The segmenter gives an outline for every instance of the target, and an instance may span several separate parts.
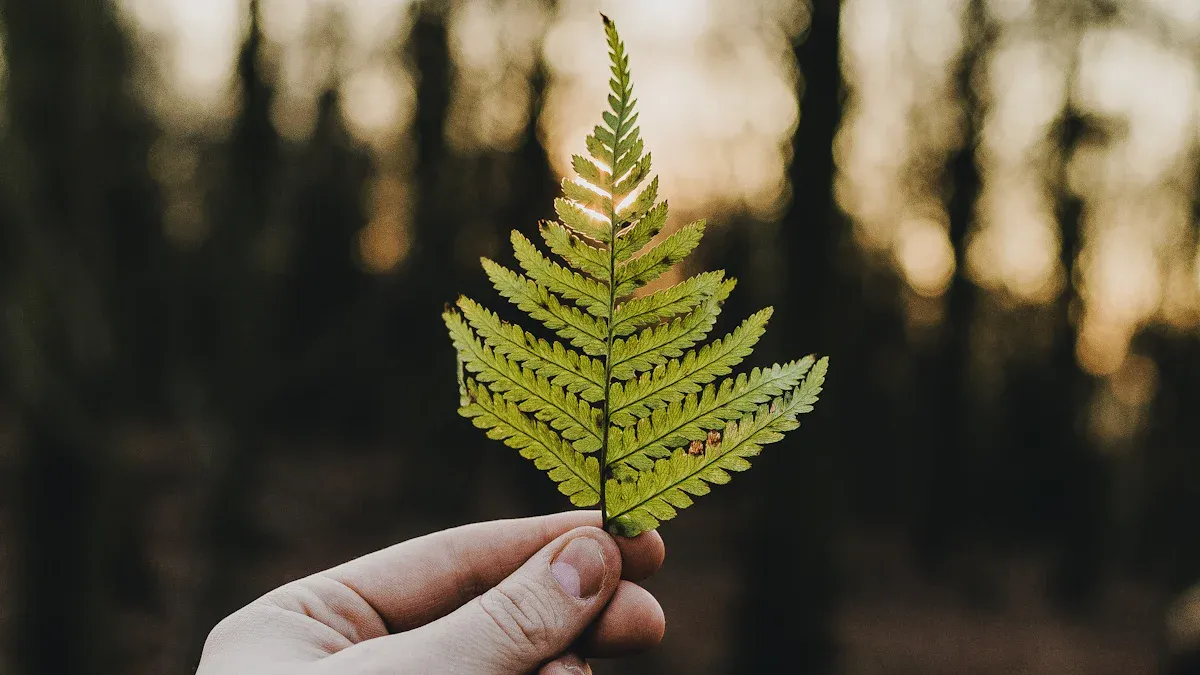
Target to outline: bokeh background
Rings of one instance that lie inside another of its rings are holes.
[[[0,0],[0,672],[55,675],[112,673],[182,675],[193,671],[205,633],[221,616],[283,582],[410,536],[472,520],[539,513],[568,506],[538,471],[455,416],[454,357],[438,314],[461,291],[498,305],[477,262],[482,254],[508,261],[507,232],[551,216],[557,181],[602,107],[607,75],[599,9],[618,21],[631,53],[644,133],[678,224],[703,215],[713,225],[702,249],[677,275],[721,267],[743,280],[725,310],[724,327],[766,303],[778,309],[754,365],[816,352],[832,356],[831,378],[818,410],[747,473],[663,527],[670,559],[650,587],[661,599],[671,624],[661,650],[597,670],[601,673],[1093,674],[1194,673],[1200,640],[1200,479],[1200,171],[1200,3],[1176,0]]]

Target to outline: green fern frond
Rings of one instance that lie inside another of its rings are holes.
[[[710,486],[728,483],[731,479],[730,472],[740,472],[750,468],[749,458],[757,456],[762,446],[782,440],[783,433],[799,426],[796,416],[811,411],[822,388],[827,368],[827,359],[822,359],[814,367],[802,384],[790,393],[758,407],[756,411],[728,424],[719,444],[709,444],[699,455],[677,449],[668,459],[659,459],[651,470],[639,473],[634,481],[607,480],[609,514],[613,533],[629,537],[657,528],[661,522],[675,517],[678,510],[691,506],[693,497],[709,494]]]
[[[574,505],[584,507],[595,505],[599,500],[600,471],[597,457],[580,454],[543,423],[531,418],[500,395],[492,395],[486,388],[474,383],[468,383],[471,401],[460,409],[460,413],[471,420],[475,426],[487,430],[489,439],[501,440],[508,446],[519,450],[523,457],[533,460],[537,468],[548,472],[551,479],[557,483],[560,491],[569,497]]]
[[[594,279],[606,279],[609,252],[589,244],[558,223],[542,222],[540,230],[543,238],[553,252],[573,267],[589,275]]]
[[[592,356],[606,355],[608,349],[606,338],[608,330],[605,322],[586,315],[577,308],[564,305],[558,297],[545,288],[487,259],[483,259],[482,264],[498,292],[527,314]]]
[[[574,201],[562,198],[557,198],[554,203],[556,212],[559,216],[561,222],[573,230],[581,234],[603,243],[608,243],[610,239],[610,233],[606,224],[597,218],[598,214],[588,211]]]
[[[460,298],[457,304],[470,325],[497,353],[506,356],[550,380],[553,385],[563,387],[590,402],[600,401],[603,397],[604,365],[602,361],[593,359],[565,347],[559,342],[550,343],[500,319],[496,314],[464,296]]]
[[[721,306],[736,284],[735,280],[729,279],[720,284],[715,293],[695,310],[668,323],[650,327],[624,340],[618,339],[614,341],[610,358],[613,376],[616,380],[626,380],[641,372],[666,363],[670,359],[679,357],[688,349],[705,338],[714,325],[720,313]]]
[[[534,245],[517,231],[513,231],[511,239],[515,256],[525,271],[528,278],[561,297],[571,300],[592,315],[601,319],[610,319],[612,309],[609,305],[609,289],[597,281],[588,279],[577,273],[554,263],[540,253]]]
[[[705,225],[703,220],[683,228],[645,253],[622,265],[616,270],[616,295],[624,296],[649,283],[687,257],[698,245],[702,237]]]
[[[705,231],[702,220],[660,238],[668,221],[668,202],[658,200],[659,183],[641,137],[626,51],[613,23],[604,18],[611,63],[609,108],[585,142],[586,153],[571,158],[575,176],[562,180],[562,196],[554,202],[558,222],[541,222],[540,233],[554,260],[515,230],[510,240],[520,273],[485,258],[481,263],[499,294],[564,341],[544,340],[465,296],[443,315],[456,350],[461,414],[547,472],[577,507],[599,504],[608,530],[629,536],[654,528],[735,472],[749,467],[748,459],[798,425],[795,417],[812,409],[824,381],[828,361],[809,358],[733,375],[732,370],[748,356],[764,332],[771,308],[755,313],[726,336],[704,344],[736,282],[719,271],[703,273],[652,293],[636,294],[695,251]]]
[[[634,225],[626,230],[614,245],[615,259],[616,263],[623,263],[645,247],[664,228],[669,211],[668,202],[664,200],[652,209]]]
[[[697,351],[690,351],[680,360],[672,360],[639,378],[624,385],[616,383],[610,393],[610,422],[618,426],[626,426],[647,415],[652,410],[701,390],[703,384],[727,373],[752,351],[753,346],[765,331],[766,323],[772,311],[769,307],[746,319],[734,332],[703,347]]]
[[[688,445],[691,441],[706,441],[708,431],[721,429],[727,421],[740,418],[743,414],[757,409],[759,405],[795,387],[812,367],[814,360],[812,356],[782,365],[777,364],[768,369],[756,369],[724,380],[718,385],[707,385],[702,393],[690,395],[654,412],[634,425],[619,431],[610,430],[609,463],[615,470],[625,465],[633,471],[644,471],[653,467],[652,459],[669,456],[671,450]]]
[[[522,366],[518,362],[497,353],[493,347],[481,343],[459,313],[448,313],[445,318],[454,343],[468,371],[474,374],[474,379],[486,385],[493,393],[503,395],[506,400],[516,404],[524,412],[532,412],[539,419],[548,423],[578,450],[585,453],[593,452],[601,448],[603,436],[600,430],[600,412],[564,388],[552,385],[549,380]]]
[[[681,283],[623,303],[618,307],[612,320],[612,329],[615,335],[623,337],[630,334],[643,327],[657,324],[663,320],[692,311],[707,299],[714,295],[724,277],[724,271],[716,271],[701,274],[686,280]]]

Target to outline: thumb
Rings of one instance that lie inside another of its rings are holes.
[[[548,544],[502,582],[438,621],[387,639],[402,642],[391,655],[404,654],[400,659],[389,659],[394,666],[398,660],[418,668],[412,672],[451,672],[475,675],[511,675],[530,672],[565,652],[605,607],[618,586],[621,573],[621,554],[613,538],[596,527],[579,527]],[[434,671],[420,671],[421,666],[436,664]],[[410,672],[402,666],[397,672]]]
[[[478,669],[463,672],[506,674],[527,672],[565,652],[606,605],[618,585],[621,572],[620,552],[612,538],[596,527],[581,527],[567,533],[545,547],[501,583],[446,618],[448,633],[478,660]]]

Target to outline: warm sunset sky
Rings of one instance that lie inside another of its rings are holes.
[[[1200,4],[1161,0],[1126,0],[1118,18],[1104,26],[1086,17],[1063,16],[1081,3],[993,0],[987,4],[998,30],[996,44],[978,79],[986,111],[979,162],[986,182],[968,258],[972,276],[1008,304],[1039,304],[1053,300],[1067,281],[1058,261],[1058,233],[1054,217],[1055,145],[1047,140],[1068,101],[1122,130],[1105,144],[1083,147],[1069,163],[1069,186],[1084,199],[1086,243],[1079,282],[1086,301],[1079,352],[1081,363],[1097,374],[1113,373],[1123,364],[1133,330],[1150,320],[1192,325],[1198,309],[1195,247],[1188,235],[1196,180]],[[524,125],[529,93],[526,81],[541,48],[553,78],[542,129],[561,172],[593,123],[607,86],[606,57],[597,10],[616,18],[631,52],[643,130],[667,194],[680,213],[711,216],[745,211],[771,221],[786,204],[789,140],[798,118],[791,41],[808,27],[801,4],[779,0],[732,3],[719,0],[581,0],[565,3],[557,16],[547,16],[537,0],[490,2],[453,2],[451,41],[459,76],[447,137],[460,150],[512,147]],[[845,68],[851,101],[837,145],[840,203],[854,219],[856,241],[880,263],[894,268],[917,296],[936,299],[944,292],[954,268],[938,171],[960,140],[960,113],[951,78],[965,41],[961,21],[965,0],[846,0],[843,29]],[[283,134],[302,138],[311,124],[316,91],[331,75],[343,81],[345,111],[356,133],[382,149],[405,133],[413,105],[413,83],[396,51],[408,32],[410,0],[263,0],[265,29],[280,59],[282,80],[277,124]],[[170,45],[163,86],[154,96],[156,109],[176,122],[217,129],[230,112],[229,83],[236,50],[245,25],[243,0],[121,0],[131,21]],[[346,26],[339,73],[331,73],[328,50],[313,49],[314,24],[336,7]]]

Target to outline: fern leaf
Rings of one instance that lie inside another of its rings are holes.
[[[683,228],[642,255],[637,257],[620,267],[616,274],[617,296],[623,296],[650,282],[688,256],[700,242],[705,226],[704,221],[699,221]]]
[[[565,226],[550,222],[543,222],[540,228],[540,233],[552,252],[573,267],[589,275],[594,279],[600,280],[608,278],[609,252],[593,246],[573,234]]]
[[[585,139],[585,145],[591,158],[597,162],[607,165],[611,160],[611,150],[594,135],[588,135]]]
[[[546,425],[521,412],[519,408],[499,395],[493,396],[486,388],[470,382],[468,386],[473,401],[460,408],[460,414],[472,420],[474,425],[487,431],[488,438],[502,441],[508,446],[518,450],[522,456],[533,461],[539,470],[547,471],[551,479],[557,483],[559,491],[570,498],[574,506],[585,507],[595,505],[599,500],[600,469],[597,458],[577,452]]]
[[[634,425],[623,429],[610,429],[609,463],[615,466],[623,463],[633,470],[647,470],[653,467],[653,459],[669,456],[670,451],[694,441],[705,441],[708,431],[721,429],[727,421],[735,419],[795,387],[812,367],[815,358],[809,357],[767,369],[758,369],[722,381],[719,385],[707,384],[702,393],[690,395],[654,412]]]
[[[562,190],[566,197],[583,207],[601,214],[610,212],[613,208],[613,201],[610,194],[602,192],[595,186],[581,184],[565,178],[562,183]]]
[[[618,307],[612,320],[612,329],[615,336],[626,336],[645,326],[658,324],[661,320],[692,311],[715,293],[724,277],[724,271],[718,271],[700,274],[676,285],[629,301]]]
[[[667,219],[668,211],[668,203],[664,201],[653,208],[620,236],[613,245],[615,252],[615,259],[617,263],[623,263],[647,245],[664,227]]]
[[[607,327],[604,322],[587,315],[576,308],[563,305],[549,290],[485,258],[481,263],[498,292],[534,319],[539,321],[575,346],[592,356],[604,355],[607,351]]]
[[[657,528],[661,522],[675,517],[678,511],[691,505],[694,497],[709,494],[710,486],[729,483],[731,472],[740,472],[750,468],[749,458],[759,455],[762,446],[783,439],[783,433],[800,426],[795,417],[812,410],[822,389],[827,368],[827,359],[821,359],[812,369],[804,382],[789,394],[774,399],[770,405],[761,405],[756,411],[728,424],[720,444],[696,455],[677,449],[669,458],[658,460],[650,471],[643,472],[633,481],[608,480],[606,485],[613,533],[629,537]]]
[[[596,213],[585,209],[574,201],[562,198],[557,198],[554,203],[556,212],[563,224],[582,235],[586,236],[603,243],[607,243],[611,240],[607,225],[600,221],[604,218]]]
[[[603,363],[564,347],[560,342],[549,343],[516,326],[503,321],[494,313],[465,296],[460,298],[457,304],[470,325],[497,353],[506,356],[550,380],[552,385],[563,387],[591,403],[603,399],[604,379],[604,368]]]
[[[692,312],[669,323],[645,329],[625,340],[615,340],[611,356],[613,376],[615,380],[626,380],[641,372],[662,364],[683,354],[685,350],[704,339],[715,323],[723,302],[737,283],[733,280],[727,280],[718,287],[716,293]]]
[[[767,308],[746,319],[738,328],[727,336],[686,354],[682,360],[673,360],[636,380],[613,385],[610,395],[610,422],[618,426],[626,426],[649,414],[651,410],[681,399],[686,395],[700,391],[703,385],[718,377],[726,374],[752,352],[753,347],[765,331],[766,324],[772,312],[771,308]]]
[[[629,171],[640,161],[644,148],[642,140],[638,137],[639,129],[635,128],[632,132],[625,148],[625,152],[615,166],[615,176],[622,176]]]
[[[594,161],[577,154],[572,156],[572,166],[578,176],[591,185],[606,185],[610,183],[612,176],[609,172]]]
[[[585,453],[594,452],[602,447],[602,436],[599,426],[599,412],[580,398],[562,388],[552,386],[548,380],[480,342],[459,313],[451,311],[444,316],[454,343],[468,371],[473,373],[477,381],[484,384],[494,393],[504,395],[505,399],[516,404],[524,412],[530,412],[556,430],[579,451]]]
[[[731,371],[749,355],[764,331],[771,308],[755,313],[727,335],[703,345],[736,283],[719,271],[704,273],[638,298],[634,293],[678,264],[698,246],[706,227],[701,220],[662,237],[668,218],[668,202],[659,200],[659,182],[640,132],[627,54],[613,22],[603,19],[611,60],[609,108],[584,142],[586,152],[571,158],[575,175],[562,180],[562,195],[553,202],[559,221],[540,223],[540,234],[553,259],[515,230],[510,239],[521,273],[484,258],[482,264],[498,293],[563,341],[546,340],[464,296],[443,315],[455,349],[461,415],[543,469],[576,506],[600,505],[603,524],[612,532],[629,536],[656,527],[710,488],[749,466],[748,459],[796,425],[796,416],[811,409],[824,381],[828,361],[810,358],[730,376]]]
[[[528,277],[538,284],[563,297],[573,301],[582,308],[598,318],[607,319],[611,316],[609,289],[595,281],[584,277],[549,260],[527,239],[517,231],[513,231],[511,237],[515,255]]]
[[[630,204],[619,209],[614,216],[614,220],[619,224],[631,222],[644,217],[655,204],[658,194],[659,178],[655,176],[647,187],[640,192]]]
[[[646,153],[627,173],[623,172],[616,175],[624,177],[614,185],[613,200],[619,203],[637,190],[648,176],[652,165],[651,153]]]

